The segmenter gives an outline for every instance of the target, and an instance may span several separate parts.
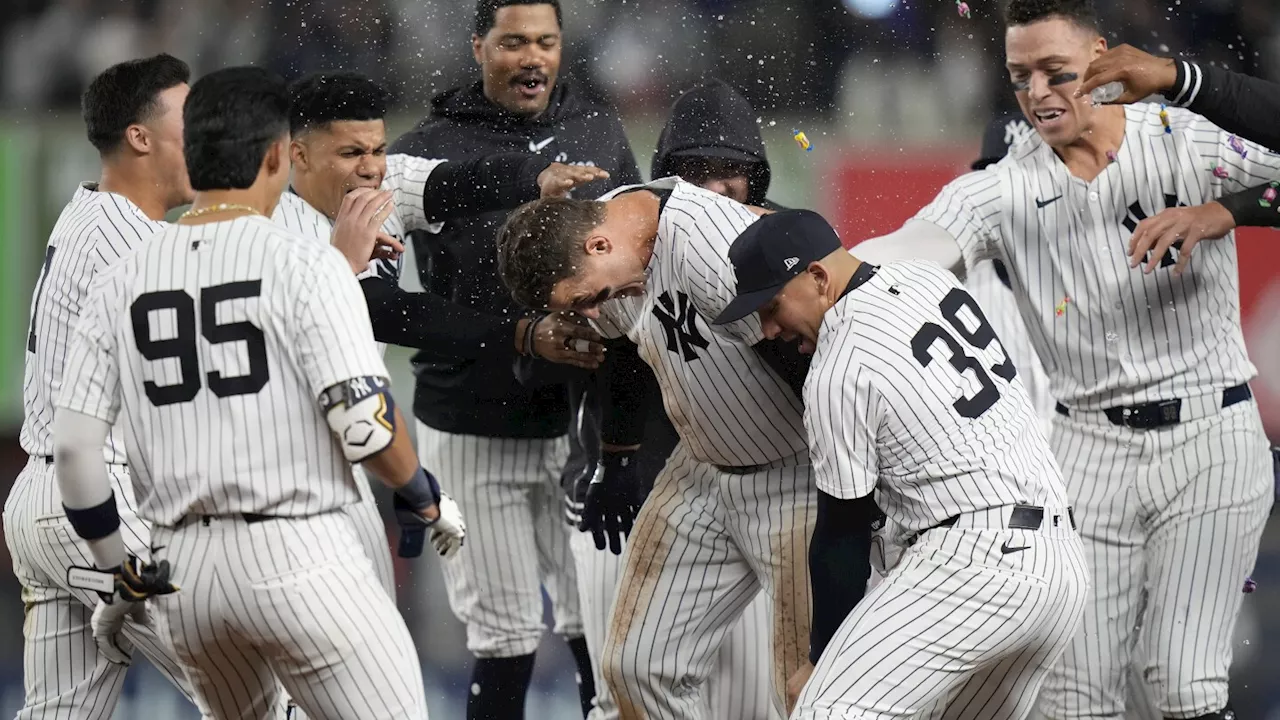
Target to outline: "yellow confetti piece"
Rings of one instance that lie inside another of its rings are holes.
[[[812,152],[812,146],[804,132],[793,130],[793,136],[798,145],[807,152]]]

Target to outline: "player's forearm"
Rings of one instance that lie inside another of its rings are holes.
[[[515,342],[518,318],[505,318],[487,314],[453,302],[429,292],[408,292],[384,278],[368,277],[360,281],[368,307],[375,338],[380,342],[419,349],[447,359],[474,359],[500,352],[516,353]]]
[[[816,521],[809,556],[813,611],[811,621],[810,660],[815,664],[841,624],[864,595],[870,574],[871,525],[878,511],[871,496],[847,500],[841,500],[819,490]]]
[[[1274,187],[1275,183],[1266,183],[1218,198],[1216,202],[1223,206],[1231,215],[1235,222],[1235,227],[1280,227],[1280,188]]]
[[[119,532],[119,518],[102,451],[111,426],[104,421],[63,408],[56,413],[53,429],[55,444],[55,472],[65,512],[77,534],[86,541],[98,568],[116,567],[126,559],[127,551]]]
[[[426,182],[423,201],[426,217],[432,222],[442,222],[450,219],[473,216],[498,210],[513,209],[524,203],[537,199],[540,194],[537,176],[553,162],[540,156],[522,153],[501,153],[468,160],[444,163],[433,171]]]
[[[853,247],[850,252],[861,260],[876,265],[909,260],[925,260],[935,262],[963,279],[965,269],[960,246],[947,231],[931,222],[913,219],[904,224],[900,229],[887,235],[867,240]]]
[[[409,427],[398,407],[394,411],[394,425],[396,429],[392,441],[384,450],[361,463],[364,468],[392,489],[399,489],[411,480],[419,466],[419,461],[413,447],[409,432]]]
[[[623,337],[609,342],[600,374],[602,423],[601,432],[603,444],[607,450],[625,450],[637,448],[642,441],[650,398],[644,374],[651,371],[638,354],[638,347]]]
[[[1225,69],[1183,61],[1175,62],[1177,73],[1174,85],[1167,94],[1172,104],[1185,107],[1201,115],[1225,130],[1272,149],[1280,148],[1280,126],[1275,119],[1280,116],[1280,84]]]

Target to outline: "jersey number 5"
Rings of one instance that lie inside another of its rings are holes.
[[[141,355],[150,362],[177,357],[182,380],[177,384],[159,385],[149,380],[144,382],[145,392],[155,407],[185,402],[195,398],[202,386],[196,335],[195,301],[184,290],[149,292],[138,297],[130,307],[135,342]],[[240,341],[245,343],[249,361],[249,372],[245,375],[228,377],[215,370],[206,374],[209,389],[219,397],[258,393],[270,380],[264,335],[261,329],[246,321],[222,324],[217,323],[216,307],[220,302],[240,298],[257,298],[261,291],[261,280],[228,283],[203,289],[200,294],[201,335],[212,344]],[[176,318],[176,337],[153,341],[150,330],[150,312],[172,310]]]
[[[912,339],[913,354],[922,367],[927,367],[934,360],[929,351],[935,342],[942,341],[951,352],[950,363],[961,375],[972,369],[981,387],[972,397],[962,397],[953,403],[953,407],[961,416],[972,419],[981,416],[1002,396],[987,371],[977,359],[967,353],[953,335],[935,323],[926,322]],[[985,349],[994,341],[1000,348],[1005,357],[1004,362],[990,367],[990,372],[1007,381],[1012,381],[1017,373],[1011,358],[1000,342],[979,306],[967,292],[960,288],[953,288],[939,304],[940,310],[955,332],[976,348]],[[978,327],[971,331],[959,316],[960,308],[968,308],[978,322]]]

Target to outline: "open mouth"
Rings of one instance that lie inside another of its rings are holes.
[[[1048,109],[1042,109],[1033,111],[1033,115],[1037,123],[1042,126],[1050,125],[1062,118],[1065,114],[1065,109],[1050,108]]]
[[[518,90],[522,97],[528,99],[532,99],[536,98],[547,90],[548,82],[546,76],[539,72],[524,73],[515,77],[511,84]]]

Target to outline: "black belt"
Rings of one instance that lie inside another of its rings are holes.
[[[716,465],[717,470],[725,473],[737,475],[747,475],[756,473],[768,469],[772,463],[743,466],[726,466]]]
[[[1111,424],[1138,429],[1152,429],[1180,423],[1181,398],[1126,407],[1107,408],[1103,411]],[[1248,400],[1253,396],[1247,383],[1225,389],[1222,394],[1222,409]],[[1070,409],[1058,402],[1055,407],[1057,413],[1070,417]]]
[[[43,460],[46,465],[52,465],[55,461],[53,456],[49,455],[42,456],[38,456]],[[112,466],[127,467],[127,463],[108,463]]]
[[[1030,530],[1039,530],[1044,520],[1045,509],[1041,506],[1033,506],[1016,504],[1011,513],[1007,529]],[[960,516],[956,515],[943,520],[935,525],[925,529],[910,538],[906,544],[912,544],[925,532],[935,529],[953,527],[958,523]],[[1068,515],[1072,528],[1076,529],[1073,509],[1068,507]],[[1055,526],[1057,520],[1055,515]]]
[[[227,519],[233,517],[238,517],[247,524],[253,524],[275,519],[281,519],[282,516],[278,516],[246,512],[244,513],[237,513],[230,515],[218,515],[196,514],[185,515],[178,520],[174,527],[181,527],[189,522],[198,521],[202,523],[206,527],[210,525],[213,520],[220,519]]]

